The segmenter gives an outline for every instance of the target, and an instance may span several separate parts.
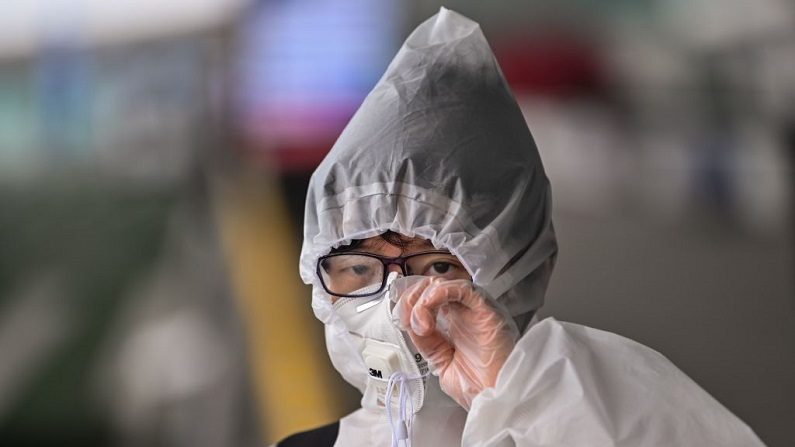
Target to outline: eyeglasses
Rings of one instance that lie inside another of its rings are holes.
[[[404,276],[417,275],[440,277],[451,279],[470,279],[470,276],[456,257],[447,251],[434,250],[414,253],[405,256],[393,257],[387,257],[365,252],[350,252],[336,253],[320,257],[317,263],[317,274],[326,292],[332,295],[340,297],[365,297],[375,295],[383,291],[389,272],[389,265],[398,265]]]

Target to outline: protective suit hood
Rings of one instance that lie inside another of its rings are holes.
[[[478,24],[456,13],[443,8],[411,34],[312,177],[308,193],[300,271],[304,281],[315,286],[313,305],[317,317],[329,324],[332,318],[327,298],[316,279],[316,260],[335,247],[390,231],[429,239],[436,247],[448,249],[460,259],[472,275],[474,282],[505,303],[522,328],[534,310],[541,306],[556,247],[550,216],[549,184],[531,134]]]

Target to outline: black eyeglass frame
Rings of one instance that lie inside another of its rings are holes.
[[[329,254],[319,257],[316,266],[316,273],[325,292],[331,295],[343,298],[362,298],[375,295],[383,291],[389,274],[388,265],[399,265],[404,276],[411,276],[408,272],[406,266],[408,259],[418,256],[432,254],[441,254],[453,256],[449,251],[443,250],[428,250],[426,251],[412,253],[406,256],[390,257],[383,256],[372,253],[353,251],[347,251]],[[331,258],[346,255],[356,255],[369,257],[377,259],[384,265],[381,285],[376,291],[364,294],[340,294],[330,291],[323,278],[321,271],[321,263],[325,260]]]

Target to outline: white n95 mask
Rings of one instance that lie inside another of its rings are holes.
[[[390,378],[397,384],[396,377],[408,388],[412,413],[418,412],[422,407],[425,396],[425,383],[428,372],[428,364],[408,338],[393,322],[392,310],[394,306],[394,302],[387,297],[387,293],[397,275],[393,272],[387,280],[388,284],[382,292],[375,296],[364,298],[341,298],[333,304],[333,309],[345,324],[357,352],[363,357],[365,368],[361,373],[367,377],[362,404],[363,408],[383,411],[389,394],[392,407],[398,406],[403,409],[396,392],[389,389]],[[361,293],[357,291],[351,294]]]

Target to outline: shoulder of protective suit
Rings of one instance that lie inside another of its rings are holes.
[[[577,358],[581,361],[584,356],[599,359],[598,363],[607,362],[611,359],[633,359],[646,365],[665,365],[680,373],[679,369],[664,355],[658,351],[637,341],[615,333],[575,323],[557,320],[553,317],[547,317],[528,328],[517,344],[518,350],[526,352],[531,351],[537,353],[554,354],[546,357],[551,361],[555,358],[564,358],[570,360]]]
[[[560,321],[553,317],[547,317],[529,327],[522,337],[526,337],[532,333],[531,337],[543,338],[547,340],[563,340],[573,343],[581,348],[592,347],[596,348],[641,350],[646,354],[652,356],[658,356],[668,361],[664,355],[649,347],[624,336],[607,331],[575,323]]]
[[[486,389],[476,397],[469,412],[463,435],[469,445],[494,445],[495,440],[511,439],[516,445],[608,446],[625,445],[679,445],[735,447],[763,446],[763,444],[750,428],[661,354],[639,343],[613,333],[548,318],[531,326],[518,342],[501,370],[495,387]]]

